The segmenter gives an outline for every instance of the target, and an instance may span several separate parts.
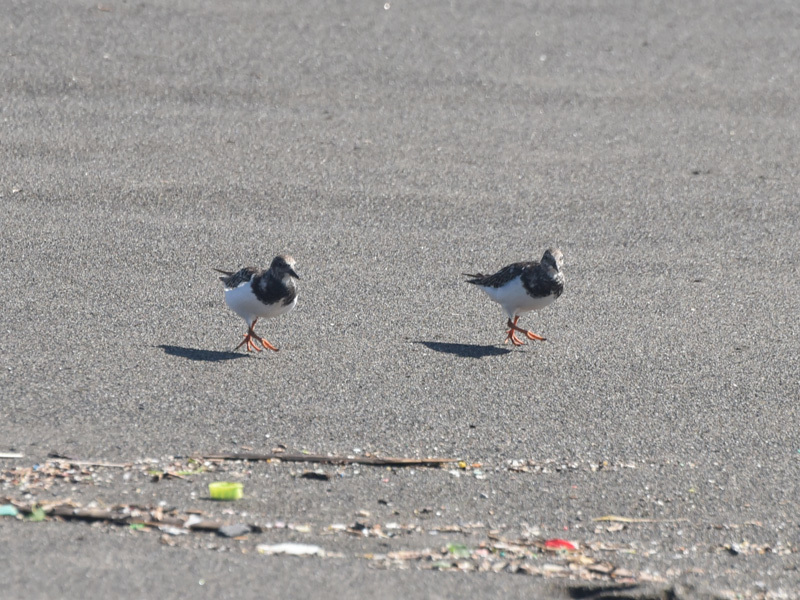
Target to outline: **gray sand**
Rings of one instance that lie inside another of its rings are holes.
[[[25,458],[0,461],[0,467],[32,466],[53,451],[82,459],[120,461],[286,446],[289,451],[452,457],[482,465],[483,479],[468,470],[341,468],[330,483],[298,479],[302,465],[225,465],[227,475],[242,469],[248,496],[234,507],[263,522],[279,518],[312,526],[296,539],[342,554],[330,559],[271,558],[254,555],[255,544],[285,540],[270,532],[232,543],[194,534],[169,547],[157,533],[62,522],[20,523],[0,519],[0,546],[6,546],[0,585],[18,597],[227,597],[430,597],[553,596],[581,583],[567,578],[375,568],[362,554],[439,546],[453,540],[475,547],[492,527],[512,538],[529,526],[542,537],[619,544],[632,551],[609,554],[615,565],[653,578],[637,590],[792,597],[800,587],[798,551],[800,335],[798,156],[800,109],[800,15],[794,2],[679,3],[375,2],[29,2],[12,0],[0,14],[0,220],[3,254],[0,323],[0,452],[21,451]],[[519,322],[549,339],[517,349],[503,345],[503,312],[459,275],[537,258],[551,244],[565,252],[567,287],[556,304]],[[256,328],[282,351],[251,356],[230,353],[244,331],[243,322],[225,307],[214,268],[266,265],[279,251],[293,254],[302,277],[297,311]],[[60,487],[45,497],[114,503],[167,501],[179,509],[222,510],[202,497],[211,474],[175,481],[128,481],[112,473],[105,485]],[[358,521],[358,510],[377,523],[484,523],[481,533],[380,540],[321,534],[329,524]],[[654,519],[612,531],[590,519],[605,515]],[[567,466],[549,473],[509,471],[511,460]],[[8,483],[0,496],[21,497]]]

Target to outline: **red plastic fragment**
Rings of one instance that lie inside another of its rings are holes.
[[[566,540],[560,539],[550,539],[545,541],[545,548],[552,550],[577,550],[577,547],[572,543]]]

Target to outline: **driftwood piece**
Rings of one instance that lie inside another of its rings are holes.
[[[113,463],[101,461],[94,461],[78,460],[72,457],[53,451],[48,453],[48,458],[68,463],[75,466],[87,466],[113,468],[129,468],[133,466],[133,463]]]
[[[262,461],[279,460],[285,462],[302,462],[341,465],[356,464],[379,466],[395,466],[399,467],[422,466],[441,466],[445,464],[459,462],[457,458],[425,458],[421,459],[411,458],[398,458],[367,456],[333,456],[308,454],[268,453],[263,454],[253,453],[221,453],[215,454],[202,455],[196,458],[207,460],[229,460]]]
[[[118,508],[81,507],[68,502],[60,504],[52,504],[42,507],[43,512],[49,517],[58,517],[65,520],[76,520],[92,522],[99,521],[121,525],[128,525],[137,524],[151,527],[170,526],[180,528],[184,527],[188,530],[216,532],[226,524],[205,519],[192,522],[186,517],[180,516],[163,515],[158,508],[143,508],[130,506]],[[29,515],[33,513],[37,505],[11,501],[23,515]]]

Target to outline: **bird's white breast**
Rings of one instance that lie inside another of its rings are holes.
[[[524,288],[520,278],[518,277],[503,286],[497,288],[486,286],[480,286],[492,300],[500,304],[506,313],[510,318],[525,312],[542,309],[554,302],[556,298],[553,294],[548,296],[535,298],[529,295]]]
[[[225,300],[230,309],[232,310],[250,324],[256,318],[270,318],[279,316],[293,310],[297,301],[296,295],[291,303],[287,305],[280,301],[274,304],[265,304],[259,301],[253,292],[250,281],[248,281],[235,288],[225,290]]]

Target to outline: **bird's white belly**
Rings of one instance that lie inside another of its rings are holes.
[[[522,313],[542,309],[554,302],[556,298],[553,294],[548,296],[535,298],[528,294],[522,284],[521,280],[517,278],[506,285],[498,288],[484,286],[480,286],[489,296],[493,300],[501,305],[508,316],[511,318]]]
[[[296,304],[297,300],[296,296],[290,304],[285,304],[281,301],[274,304],[267,305],[259,301],[253,292],[250,282],[246,282],[236,288],[225,290],[225,300],[227,305],[237,314],[250,324],[256,318],[270,318],[279,316],[293,310]]]

